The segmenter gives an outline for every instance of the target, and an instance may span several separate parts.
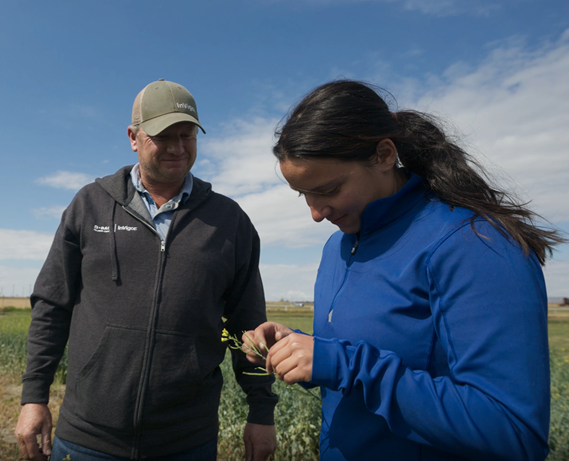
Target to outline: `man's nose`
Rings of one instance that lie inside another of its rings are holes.
[[[169,153],[176,155],[180,155],[184,152],[184,148],[183,139],[180,137],[172,137],[168,142],[167,149]]]

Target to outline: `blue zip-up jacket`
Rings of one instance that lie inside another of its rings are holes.
[[[321,460],[445,461],[450,460],[543,460],[547,454],[550,398],[546,290],[541,268],[534,254],[525,255],[519,246],[483,219],[476,219],[474,231],[470,222],[473,212],[460,208],[453,208],[431,196],[415,174],[397,194],[371,203],[365,209],[356,250],[356,235],[336,232],[325,246],[315,288],[314,351],[312,383],[323,387]]]

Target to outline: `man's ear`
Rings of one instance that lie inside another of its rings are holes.
[[[376,149],[377,161],[377,165],[382,171],[386,171],[393,168],[397,161],[397,150],[392,140],[388,138],[385,138],[378,142]]]
[[[136,136],[131,129],[130,126],[127,129],[127,134],[129,138],[131,146],[131,149],[135,152],[137,152],[137,141]]]

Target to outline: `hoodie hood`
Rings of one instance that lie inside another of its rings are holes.
[[[129,165],[118,170],[115,174],[96,179],[95,182],[101,187],[121,206],[129,206],[137,195],[136,191],[130,179],[130,174],[134,165]],[[205,199],[211,191],[211,184],[201,180],[194,176],[194,185],[191,196],[188,200],[196,203]]]
[[[130,178],[130,174],[134,164],[120,169],[115,174],[96,179],[95,183],[99,185],[114,201],[110,211],[110,229],[113,230],[110,237],[111,273],[111,277],[113,281],[120,283],[120,276],[116,245],[115,226],[115,218],[117,205],[121,206],[129,213],[152,229],[154,229],[153,221],[142,199],[136,190]],[[184,206],[189,207],[193,209],[206,199],[211,192],[211,184],[194,177],[194,183],[191,194]]]

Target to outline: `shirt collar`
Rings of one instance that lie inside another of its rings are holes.
[[[191,172],[189,172],[185,178],[184,183],[180,192],[177,196],[171,199],[170,201],[177,202],[181,200],[183,204],[191,194],[193,187],[193,176]],[[144,193],[149,194],[143,185],[141,180],[140,171],[140,165],[138,162],[132,169],[130,175],[132,183],[135,188],[138,192],[142,194]]]

